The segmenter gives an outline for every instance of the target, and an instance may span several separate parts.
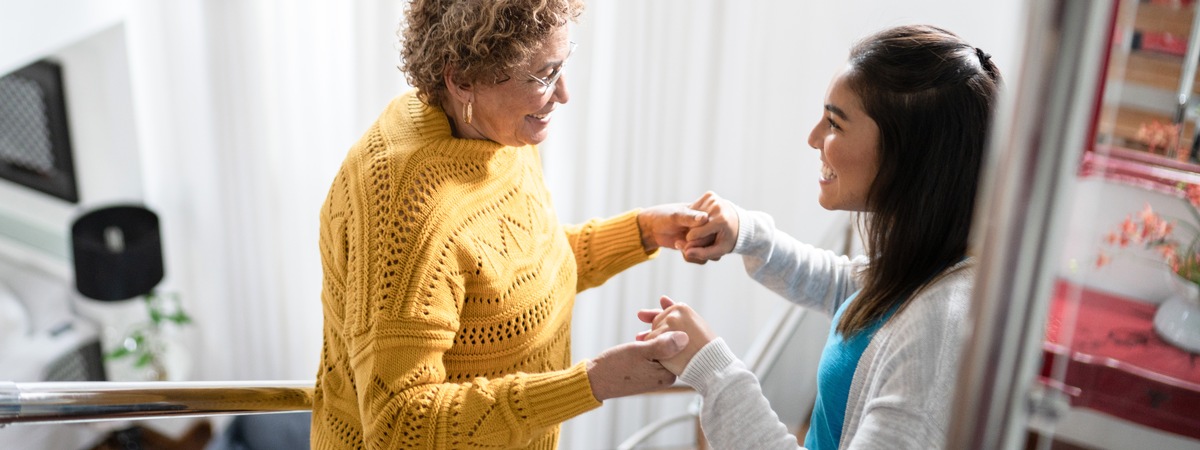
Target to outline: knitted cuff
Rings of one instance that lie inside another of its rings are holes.
[[[771,245],[771,234],[774,230],[774,222],[772,217],[764,212],[743,210],[739,206],[736,210],[739,222],[739,228],[735,246],[731,253],[747,255],[762,251]]]
[[[706,394],[710,381],[722,371],[737,360],[722,338],[717,338],[707,344],[699,351],[693,357],[679,377],[679,380],[694,388],[702,395]]]
[[[525,396],[530,403],[528,407],[532,412],[527,419],[532,427],[555,426],[569,419],[600,406],[601,402],[595,399],[592,393],[586,370],[586,362],[581,362],[566,370],[529,375],[525,383]]]
[[[606,261],[611,260],[615,262],[627,260],[632,261],[629,265],[646,260],[653,252],[647,254],[643,245],[640,227],[638,219],[641,209],[634,209],[613,217],[594,221],[594,227],[592,239],[593,251],[593,258],[599,261]]]
[[[576,253],[576,258],[581,258],[579,267],[587,273],[580,273],[580,277],[590,281],[584,284],[591,286],[598,285],[610,277],[635,265],[653,258],[658,255],[658,250],[646,254],[641,238],[641,233],[637,220],[640,210],[636,209],[611,218],[591,221],[584,225],[580,232],[580,247]]]
[[[754,235],[754,223],[747,211],[738,206],[734,205],[734,210],[738,220],[739,228],[732,253],[737,254],[741,254],[745,250],[747,244]]]

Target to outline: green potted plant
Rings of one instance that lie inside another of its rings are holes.
[[[132,360],[132,366],[138,370],[145,370],[148,379],[160,381],[168,380],[168,370],[165,361],[165,354],[167,347],[163,333],[166,326],[171,325],[180,326],[192,323],[192,319],[183,308],[178,293],[160,294],[154,290],[141,297],[145,306],[148,317],[145,321],[135,324],[116,347],[104,356],[110,361],[125,360]]]

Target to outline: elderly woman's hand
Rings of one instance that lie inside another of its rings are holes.
[[[609,349],[601,353],[587,363],[587,372],[593,395],[599,401],[653,391],[669,387],[675,382],[676,376],[661,365],[658,360],[670,358],[684,349],[688,342],[688,336],[684,333],[663,333],[649,339],[640,339],[636,342],[625,343]]]
[[[685,245],[686,238],[690,230],[707,223],[708,218],[705,213],[689,208],[685,203],[659,205],[643,209],[639,213],[637,218],[644,248],[648,253],[662,247],[680,249]]]
[[[683,349],[672,357],[658,360],[669,370],[676,375],[680,375],[697,352],[717,337],[710,329],[702,317],[686,304],[673,302],[669,297],[663,295],[660,299],[661,310],[643,310],[638,312],[638,318],[644,322],[652,324],[651,330],[639,333],[636,340],[652,340],[657,339],[665,333],[682,331],[688,335],[687,345]]]
[[[687,261],[702,264],[708,261],[715,261],[734,250],[739,230],[739,223],[737,209],[733,204],[710,191],[706,193],[692,204],[689,208],[704,212],[708,219],[705,223],[690,229],[687,234],[685,244],[680,250]]]

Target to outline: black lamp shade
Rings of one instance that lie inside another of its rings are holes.
[[[79,217],[72,226],[72,243],[77,291],[92,299],[108,301],[125,300],[149,293],[161,280],[164,274],[158,216],[142,206],[113,206],[91,211]]]

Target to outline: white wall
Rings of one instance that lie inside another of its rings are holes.
[[[81,208],[121,201],[136,201],[142,198],[141,161],[134,120],[124,24],[125,4],[120,1],[59,0],[54,2],[5,2],[0,13],[0,73],[6,73],[43,58],[62,64],[65,96],[68,106],[68,121],[80,199],[79,204],[73,204],[5,180],[0,180],[0,219],[8,226],[0,231],[0,238],[29,247],[56,265],[69,259],[67,230],[71,219]]]
[[[1193,221],[1185,200],[1165,193],[1114,181],[1109,181],[1100,176],[1092,176],[1078,181],[1075,186],[1075,197],[1070,214],[1070,232],[1063,244],[1062,259],[1059,269],[1063,276],[1092,287],[1153,303],[1164,301],[1172,292],[1158,255],[1134,244],[1124,250],[1105,244],[1105,236],[1117,230],[1121,222],[1129,216],[1137,221],[1139,213],[1148,205],[1157,213],[1173,220]],[[1096,265],[1097,254],[1101,249],[1111,256],[1111,262],[1102,267]]]

